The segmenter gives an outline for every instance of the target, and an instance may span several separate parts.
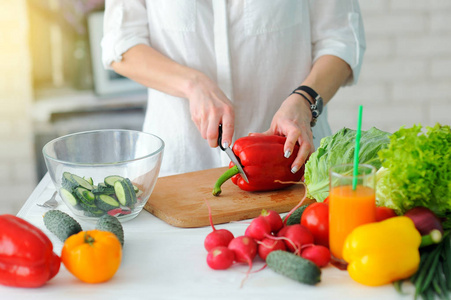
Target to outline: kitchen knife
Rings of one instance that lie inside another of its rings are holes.
[[[218,140],[218,144],[221,150],[225,151],[225,152],[233,163],[236,165],[243,179],[248,183],[249,183],[248,179],[238,159],[230,147],[223,147],[222,142],[222,124],[219,124],[219,131]]]

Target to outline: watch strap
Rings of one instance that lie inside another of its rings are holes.
[[[315,126],[316,124],[317,119],[320,115],[322,113],[323,107],[323,100],[321,96],[314,90],[310,87],[303,85],[301,85],[292,92],[291,94],[296,94],[300,95],[309,102],[312,115],[311,127]],[[299,91],[303,91],[307,93],[308,95],[314,99],[314,103],[311,102],[304,94],[300,93],[299,92]]]

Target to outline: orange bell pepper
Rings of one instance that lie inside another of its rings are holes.
[[[67,270],[80,280],[89,283],[98,283],[107,281],[112,278],[117,271],[121,263],[122,255],[122,247],[117,237],[111,232],[95,230],[89,231],[82,231],[69,237],[64,243],[61,255],[61,259]]]

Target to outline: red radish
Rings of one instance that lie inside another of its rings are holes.
[[[233,263],[235,259],[235,255],[233,251],[228,248],[223,246],[219,246],[219,247],[214,248],[208,253],[207,258],[207,263],[209,267],[215,270],[224,270],[229,268]]]
[[[235,255],[235,261],[239,262],[251,264],[257,253],[257,243],[251,238],[247,236],[237,236],[229,243],[228,248],[234,251]]]
[[[283,226],[283,221],[281,217],[276,211],[272,210],[267,210],[263,209],[260,216],[264,218],[269,224],[271,228],[271,232],[273,233],[277,233]]]
[[[262,241],[258,242],[258,255],[264,260],[266,260],[267,255],[271,252],[277,250],[281,250],[285,251],[286,249],[285,243],[281,240],[276,240],[269,238],[264,238]]]
[[[207,235],[204,241],[205,250],[210,251],[214,248],[222,246],[227,247],[232,239],[234,238],[233,234],[229,231],[225,229],[221,229],[217,230],[215,228],[212,232]]]
[[[311,261],[317,265],[320,268],[327,266],[330,261],[330,252],[328,248],[324,246],[320,245],[314,245],[312,244],[302,249],[301,256],[302,257]]]
[[[290,252],[294,252],[295,254],[299,254],[302,245],[313,244],[314,240],[312,233],[304,226],[300,224],[290,225],[285,227],[281,229],[277,235],[279,237],[283,237],[285,244],[287,248]]]
[[[247,236],[238,236],[233,239],[229,244],[228,248],[234,252],[235,256],[235,261],[241,263],[246,263],[250,266],[247,272],[246,271],[246,276],[243,280],[242,285],[246,279],[249,275],[251,271],[253,263],[252,262],[257,254],[257,243],[251,238]]]
[[[251,237],[255,240],[259,241],[271,234],[271,227],[264,217],[260,216],[251,221],[250,225],[246,228],[245,232],[245,236]]]
[[[209,252],[210,251],[214,248],[221,246],[227,247],[230,242],[234,237],[234,235],[228,230],[224,229],[220,229],[218,230],[215,228],[212,220],[211,209],[207,201],[206,202],[208,208],[210,224],[213,230],[213,231],[209,233],[206,237],[204,241],[204,245],[205,249]]]

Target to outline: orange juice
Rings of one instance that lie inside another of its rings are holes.
[[[369,187],[361,185],[357,185],[355,190],[352,189],[352,185],[346,185],[342,186],[336,186],[331,189],[329,196],[329,240],[331,253],[335,259],[343,260],[342,253],[344,242],[347,236],[352,230],[360,225],[376,221],[375,220],[375,190]]]

